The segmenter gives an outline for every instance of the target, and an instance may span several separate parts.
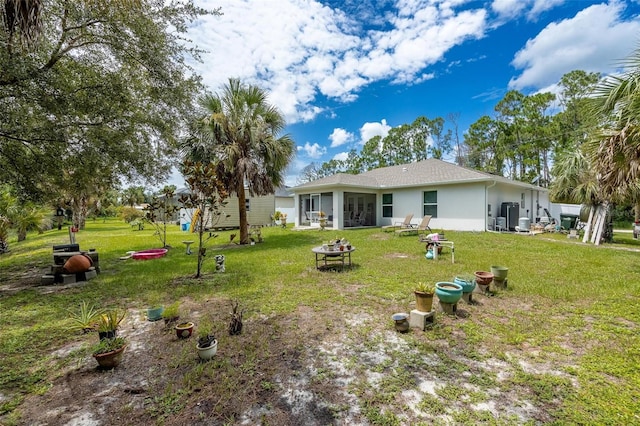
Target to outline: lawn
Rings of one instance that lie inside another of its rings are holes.
[[[66,231],[51,230],[43,234],[30,234],[25,242],[10,241],[11,253],[0,256],[0,404],[0,424],[124,423],[129,424],[363,424],[387,425],[422,424],[640,424],[640,261],[640,245],[626,233],[615,233],[614,243],[596,247],[556,234],[530,236],[507,234],[446,232],[446,237],[455,242],[455,265],[446,251],[437,261],[424,259],[424,247],[414,236],[396,236],[378,228],[341,231],[297,231],[273,227],[263,229],[264,242],[249,247],[229,244],[231,231],[220,232],[209,246],[204,278],[195,280],[196,258],[185,254],[183,240],[194,237],[169,224],[168,243],[173,247],[164,258],[146,261],[119,260],[128,251],[158,247],[159,241],[150,229],[135,230],[120,221],[91,221],[76,237],[82,249],[94,248],[99,252],[101,273],[85,285],[66,288],[39,287],[40,274],[52,261],[51,246],[69,242]],[[509,287],[490,295],[474,294],[475,305],[459,304],[457,317],[438,313],[432,329],[396,333],[390,314],[412,310],[414,285],[420,281],[444,281],[498,264],[509,267]],[[112,371],[99,371],[89,353],[96,337],[71,331],[67,309],[75,309],[82,301],[129,310],[122,333],[130,341],[121,365]],[[194,338],[180,340],[163,323],[145,321],[146,308],[159,302],[166,305],[179,299],[183,317],[199,323],[211,319],[219,341],[217,357],[206,363],[198,361]],[[346,237],[355,247],[353,269],[343,272],[316,271],[311,248],[335,237]],[[243,334],[231,337],[226,332],[234,299],[246,310]],[[214,273],[213,254],[226,255],[226,273]]]

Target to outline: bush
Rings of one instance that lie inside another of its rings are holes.
[[[119,215],[125,222],[130,223],[133,221],[144,217],[144,212],[139,210],[132,207],[123,207]]]

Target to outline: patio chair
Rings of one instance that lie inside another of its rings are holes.
[[[431,233],[431,228],[429,227],[429,223],[432,217],[431,215],[425,215],[422,220],[420,224],[416,227],[399,229],[395,231],[399,236],[405,233],[411,233],[415,232],[418,234],[427,232]]]
[[[411,213],[406,216],[403,222],[396,222],[392,225],[381,226],[383,227],[381,228],[385,231],[395,230],[396,228],[405,229],[411,229],[415,226],[411,224],[411,221],[413,217],[413,213]]]
[[[360,212],[357,218],[357,222],[359,226],[364,226],[366,222],[366,213],[367,212],[363,211],[361,212]]]

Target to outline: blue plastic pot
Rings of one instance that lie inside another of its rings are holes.
[[[453,282],[462,286],[462,292],[465,293],[472,293],[476,286],[475,280],[474,279],[466,280],[460,277],[455,277]]]
[[[458,302],[462,296],[463,290],[462,286],[458,284],[451,282],[436,282],[436,288],[435,293],[439,300],[444,303],[454,304]]]

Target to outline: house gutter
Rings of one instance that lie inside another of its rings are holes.
[[[497,184],[497,180],[493,180],[491,185],[485,187],[485,201],[484,206],[488,206],[488,190],[493,187]],[[486,213],[485,216],[485,230],[488,232],[497,232],[497,231],[489,229],[488,224],[488,218]]]

